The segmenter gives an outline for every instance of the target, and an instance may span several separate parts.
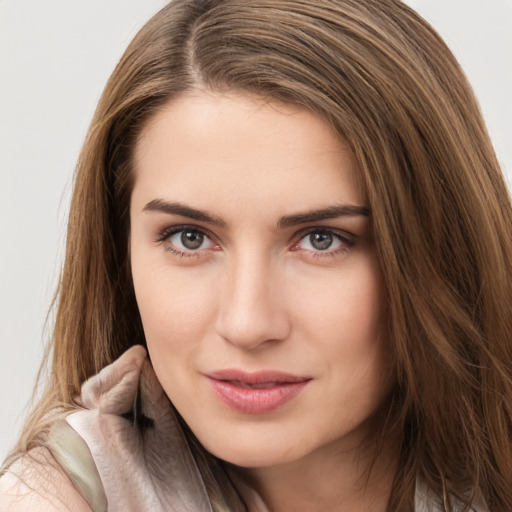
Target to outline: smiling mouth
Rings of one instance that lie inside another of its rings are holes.
[[[265,389],[270,388],[276,386],[280,384],[287,384],[285,383],[281,383],[273,382],[258,384],[251,384],[246,382],[240,381],[223,381],[233,384],[234,386],[238,386],[243,388],[256,389]]]
[[[215,396],[225,405],[231,409],[244,414],[263,414],[271,412],[283,406],[294,399],[307,385],[312,379],[308,377],[304,377],[278,372],[267,372],[247,373],[236,370],[225,370],[206,375]]]

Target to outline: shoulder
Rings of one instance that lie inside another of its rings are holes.
[[[69,478],[46,448],[36,448],[26,454],[12,465],[0,479],[0,511],[5,512],[24,512],[29,510],[33,512],[91,512],[91,509]]]

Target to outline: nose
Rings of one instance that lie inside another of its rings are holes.
[[[270,342],[276,342],[287,338],[291,329],[290,319],[283,298],[283,284],[284,278],[277,268],[273,267],[271,261],[253,254],[247,254],[234,259],[229,266],[228,270],[224,275],[219,292],[219,308],[216,326],[217,332],[222,338],[231,344],[247,350],[252,350]]]

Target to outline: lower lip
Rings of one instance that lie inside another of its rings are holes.
[[[215,393],[222,402],[234,410],[246,414],[262,414],[270,412],[282,406],[292,400],[308,384],[309,380],[289,383],[279,383],[273,386],[265,388],[248,388],[239,386],[227,381],[218,380],[208,377],[209,381]]]

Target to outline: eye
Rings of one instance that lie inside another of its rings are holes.
[[[168,239],[170,242],[177,247],[183,250],[195,250],[200,249],[203,244],[207,246],[208,238],[202,232],[195,230],[184,230],[176,233]]]
[[[303,243],[303,248],[310,250],[318,250],[323,251],[334,248],[332,246],[340,242],[336,239],[332,233],[328,232],[315,232],[309,234],[300,241]]]
[[[198,228],[186,226],[177,226],[164,230],[160,235],[158,241],[166,244],[168,250],[178,255],[192,255],[192,253],[199,252],[203,250],[213,249],[217,247],[217,246],[205,232]]]
[[[293,250],[301,250],[316,253],[315,255],[319,255],[319,253],[325,253],[325,255],[332,255],[347,251],[355,243],[352,237],[346,234],[326,229],[319,229],[318,228],[309,231],[293,246]]]

